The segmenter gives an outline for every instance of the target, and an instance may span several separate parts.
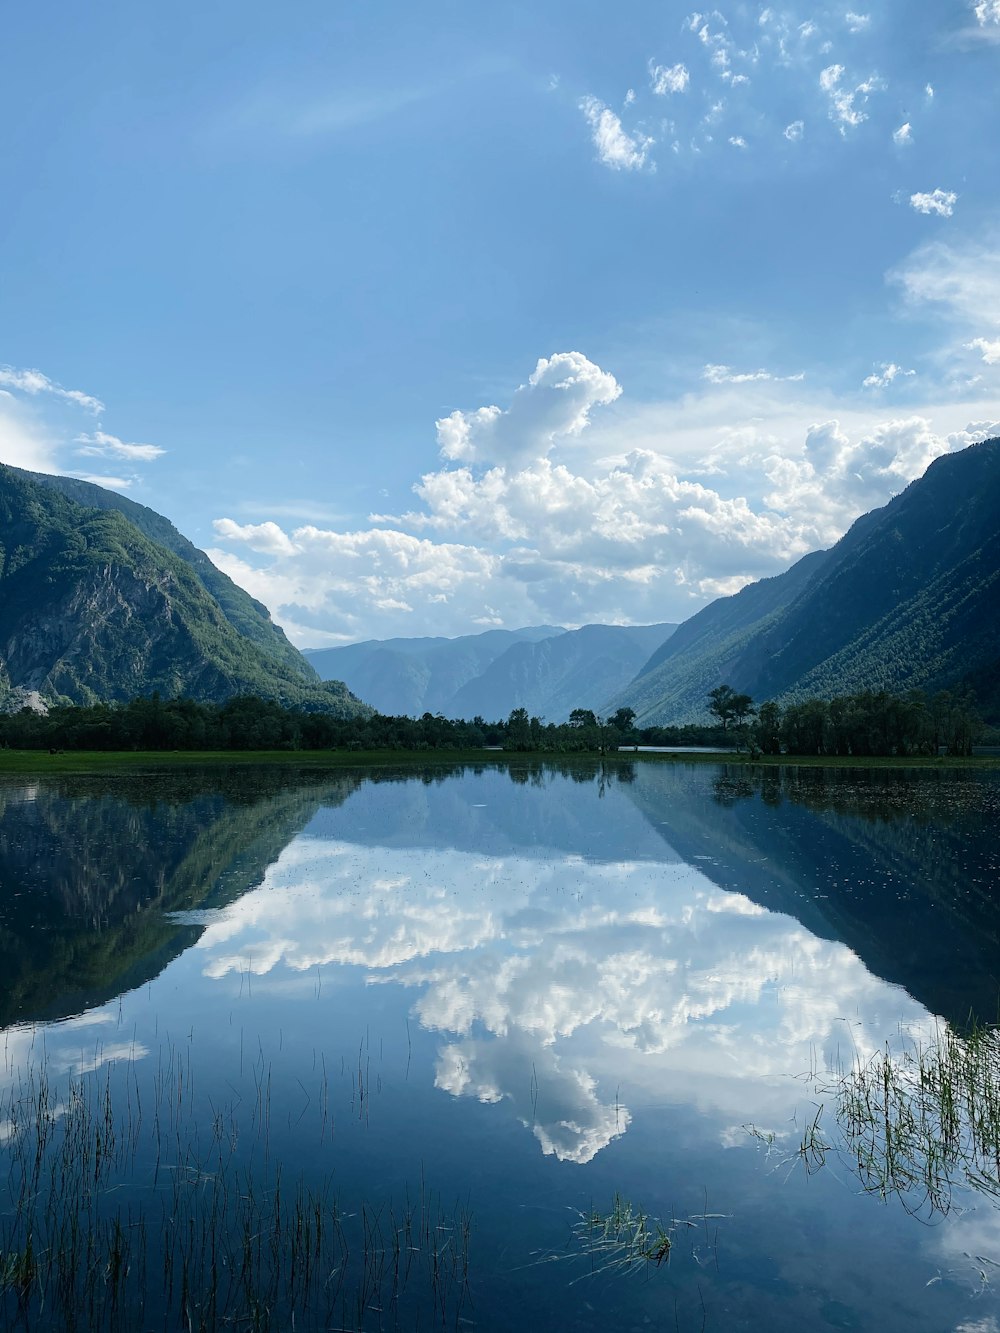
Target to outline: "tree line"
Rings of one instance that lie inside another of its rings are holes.
[[[612,754],[624,746],[724,746],[766,755],[875,756],[934,754],[968,755],[983,729],[971,691],[941,692],[930,697],[917,690],[900,695],[877,691],[780,705],[772,700],[756,706],[750,696],[723,685],[710,692],[707,699],[708,724],[635,727],[635,711],[626,707],[605,718],[590,709],[574,708],[567,723],[547,723],[520,707],[499,721],[450,719],[427,712],[419,718],[377,715],[346,719],[246,695],[218,704],[150,695],[123,704],[53,707],[46,715],[25,710],[0,716],[0,746],[17,749],[118,751],[337,750],[472,750],[492,747],[517,752]]]
[[[767,755],[853,756],[858,757],[935,755],[943,752],[953,756],[968,756],[985,729],[972,690],[942,691],[930,696],[918,689],[895,695],[886,691],[867,691],[827,699],[809,698],[782,706],[771,700],[755,706],[751,697],[722,684],[708,694],[708,710],[749,749]]]

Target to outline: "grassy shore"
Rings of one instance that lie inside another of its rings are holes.
[[[494,750],[462,749],[349,751],[345,750],[303,751],[201,751],[49,752],[0,750],[0,774],[33,776],[83,772],[113,772],[197,767],[261,765],[316,769],[377,766],[414,767],[461,764],[502,764],[531,762],[592,763],[602,757],[592,753],[518,752],[503,753]],[[766,756],[754,759],[744,752],[718,753],[687,752],[663,754],[629,750],[603,756],[604,762],[727,764],[759,769],[787,766],[847,769],[1000,769],[1000,755],[974,756],[969,758],[935,757]]]

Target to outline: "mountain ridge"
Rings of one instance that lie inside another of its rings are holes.
[[[996,681],[1000,664],[1000,439],[991,439],[939,458],[886,505],[861,516],[831,549],[805,556],[784,573],[709,604],[688,621],[604,707],[632,706],[640,723],[681,723],[705,718],[707,692],[723,682],[758,699],[788,700],[869,690],[944,689],[980,681],[980,697],[994,711],[1000,702]]]

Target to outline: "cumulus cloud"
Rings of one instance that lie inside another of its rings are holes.
[[[728,141],[731,146],[742,149],[746,149],[748,145],[745,138],[737,135],[738,136],[730,136]]]
[[[855,34],[867,30],[871,25],[871,16],[867,14],[860,14],[848,11],[845,16],[845,21],[850,33]]]
[[[649,65],[650,83],[653,92],[658,95],[664,95],[682,92],[688,88],[690,81],[690,75],[688,70],[681,62],[670,66],[659,65],[650,59]]]
[[[869,433],[853,439],[843,431],[837,419],[812,425],[806,436],[804,456],[797,458],[775,455],[766,465],[773,488],[765,499],[778,510],[793,510],[812,505],[819,522],[825,514],[833,527],[838,525],[846,508],[853,508],[858,515],[884,502],[925,471],[935,458],[989,437],[997,430],[993,423],[973,423],[964,430],[941,437],[926,417],[916,415],[883,423]]]
[[[123,459],[134,462],[146,462],[155,460],[166,452],[162,447],[150,444],[134,443],[127,443],[108,433],[99,430],[94,432],[82,434],[76,437],[76,442],[82,446],[77,452],[85,456],[99,456]]]
[[[952,217],[958,195],[954,192],[937,188],[930,192],[918,192],[911,195],[909,201],[911,206],[915,211],[927,215],[933,214],[944,217]]]
[[[785,138],[791,142],[798,142],[803,138],[804,132],[804,122],[801,120],[796,120],[787,125],[783,133]]]
[[[475,624],[647,622],[686,617],[702,601],[779,571],[805,552],[832,544],[861,512],[884,503],[937,456],[963,444],[924,417],[887,422],[860,410],[846,416],[833,437],[808,424],[833,418],[824,394],[811,410],[791,383],[803,377],[711,363],[704,369],[705,391],[675,404],[608,409],[622,394],[615,376],[574,351],[543,358],[506,404],[458,410],[437,424],[442,463],[416,480],[414,506],[404,513],[370,515],[370,530],[342,532],[320,524],[243,523],[232,515],[217,520],[215,562],[265,604],[300,644],[407,633],[456,634]],[[867,388],[878,389],[909,373],[893,363],[882,363]]]
[[[1000,27],[1000,0],[975,0],[973,11],[981,28]]]
[[[104,412],[104,404],[98,399],[77,389],[65,389],[38,370],[32,369],[21,370],[8,366],[0,366],[0,385],[32,396],[47,394],[73,403],[95,414]]]
[[[893,132],[892,137],[894,143],[898,146],[903,146],[912,144],[913,140],[912,135],[912,128],[910,122],[904,122],[898,129]]]
[[[911,377],[917,373],[911,369],[905,369],[894,363],[881,363],[877,370],[863,380],[863,388],[883,388],[889,386],[898,376]]]
[[[474,462],[492,462],[505,466],[546,455],[558,439],[579,435],[587,427],[593,408],[613,402],[622,393],[616,379],[576,351],[540,359],[526,385],[519,386],[508,409],[490,406],[470,412],[456,411],[436,423],[441,454],[447,459]]]
[[[608,107],[592,96],[586,96],[578,103],[591,128],[592,139],[600,161],[615,170],[639,170],[653,165],[649,158],[649,152],[653,145],[653,139],[639,132],[631,135],[625,130],[619,117]]]

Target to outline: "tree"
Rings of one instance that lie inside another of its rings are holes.
[[[636,716],[635,710],[629,707],[620,707],[608,720],[610,725],[616,729],[624,733],[630,731]]]
[[[738,693],[729,684],[723,684],[709,692],[708,711],[720,721],[724,732],[733,721],[738,725],[743,724],[754,711],[754,707],[751,695]]]
[[[577,708],[571,711],[569,715],[569,722],[571,726],[578,727],[589,726],[593,727],[598,725],[597,719],[593,710]]]

